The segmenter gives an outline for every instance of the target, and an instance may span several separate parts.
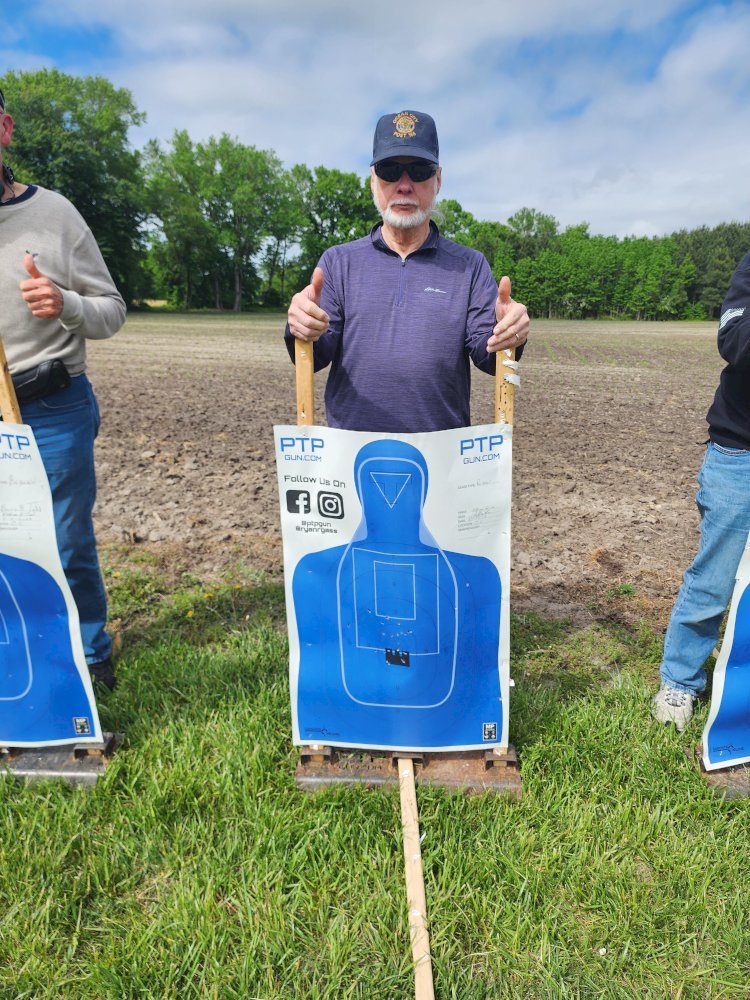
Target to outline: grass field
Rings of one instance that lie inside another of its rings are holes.
[[[126,742],[95,790],[86,793],[55,784],[0,784],[4,836],[0,844],[3,908],[0,943],[3,997],[56,998],[194,997],[330,1000],[412,997],[397,791],[353,790],[304,795],[293,786],[295,755],[290,745],[285,629],[282,588],[259,579],[228,582],[210,591],[190,584],[168,593],[156,567],[146,559],[129,570],[106,568],[114,614],[131,622],[130,644],[120,664],[121,686],[102,703],[103,725],[126,733]],[[510,997],[747,997],[750,972],[749,803],[716,799],[682,752],[697,744],[705,709],[682,737],[649,723],[647,698],[658,664],[659,642],[647,628],[626,630],[603,621],[583,629],[526,616],[515,616],[512,625],[514,692],[512,735],[522,757],[523,801],[419,791],[420,812],[437,997],[468,1000]],[[631,599],[625,587],[607,598],[614,604]]]

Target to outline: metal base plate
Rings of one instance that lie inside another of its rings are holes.
[[[699,745],[692,753],[692,760],[702,777],[715,793],[726,798],[743,798],[750,797],[750,765],[742,764],[716,770],[706,771],[702,762],[703,748]],[[687,756],[691,758],[691,752],[686,750]]]
[[[112,755],[122,741],[122,734],[104,733],[102,743],[73,744],[38,748],[1,748],[0,753],[0,775],[11,776],[30,781],[45,779],[61,779],[78,786],[92,786],[104,772]]]
[[[397,760],[407,756],[414,761],[415,783],[425,785],[433,785],[453,791],[507,794],[519,800],[523,792],[515,748],[510,746],[501,753],[480,750],[431,753],[392,752],[318,746],[301,748],[295,779],[298,787],[306,791],[315,791],[329,786],[363,784],[370,787],[389,785],[398,786]]]

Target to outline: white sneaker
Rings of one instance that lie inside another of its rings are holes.
[[[652,701],[652,714],[656,721],[666,724],[674,723],[679,732],[683,732],[693,715],[693,708],[696,697],[689,692],[678,690],[662,682],[659,690]]]

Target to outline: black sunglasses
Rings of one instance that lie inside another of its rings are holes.
[[[395,160],[384,160],[374,164],[374,173],[383,181],[390,183],[397,182],[405,171],[413,183],[419,183],[427,180],[437,173],[438,166],[428,161],[417,161],[405,163],[401,163]]]

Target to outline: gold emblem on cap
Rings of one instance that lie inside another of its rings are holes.
[[[419,119],[414,114],[407,112],[401,112],[394,117],[393,122],[396,131],[392,134],[397,138],[416,137],[415,127]]]

